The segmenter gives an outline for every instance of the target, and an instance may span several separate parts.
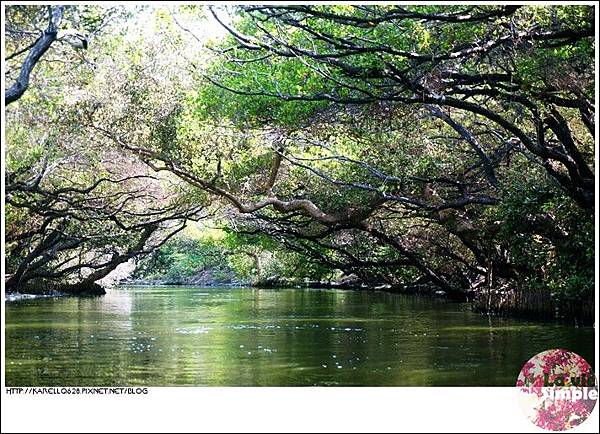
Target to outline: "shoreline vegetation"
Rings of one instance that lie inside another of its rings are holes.
[[[243,283],[259,287],[338,287],[439,296],[468,303],[479,313],[561,319],[576,325],[594,323],[595,274],[595,57],[594,7],[587,5],[344,5],[190,5],[129,7],[93,5],[11,5],[6,8],[5,175],[5,286],[8,294],[103,294],[107,282],[154,282],[201,285]]]
[[[433,286],[425,284],[394,286],[389,284],[369,285],[354,279],[348,279],[337,281],[320,281],[270,277],[259,281],[212,281],[181,278],[176,282],[165,279],[126,279],[111,287],[173,287],[176,292],[176,287],[189,287],[208,288],[212,287],[227,288],[282,289],[337,289],[353,291],[379,291],[397,294],[439,298],[452,302],[464,302],[470,305],[472,311],[481,314],[537,320],[554,320],[576,326],[594,325],[594,300],[589,300],[587,304],[567,305],[558,310],[553,304],[548,304],[549,294],[537,293],[530,291],[524,292],[493,289],[485,292],[465,294],[464,298],[456,298]],[[87,296],[101,296],[106,294],[106,288],[98,284],[88,286],[74,285],[49,287],[41,286],[28,286],[18,291],[6,292],[5,301],[15,301],[38,297]]]

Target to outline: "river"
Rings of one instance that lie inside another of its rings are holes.
[[[6,302],[6,386],[19,386],[297,386],[513,386],[524,362],[538,352],[552,348],[566,348],[581,355],[594,365],[594,329],[590,327],[576,328],[555,323],[491,317],[472,313],[466,304],[380,292],[334,290],[170,287],[130,287],[111,289],[105,296],[88,298],[63,297]]]

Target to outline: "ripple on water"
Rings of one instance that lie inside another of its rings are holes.
[[[176,332],[182,334],[205,334],[209,332],[213,328],[209,327],[202,326],[198,327],[186,328],[179,328],[175,329]]]
[[[240,324],[242,325],[235,325],[229,326],[226,328],[231,328],[235,330],[254,329],[260,330],[261,328],[260,326],[252,325],[246,325]]]

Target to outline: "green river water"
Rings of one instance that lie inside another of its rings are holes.
[[[5,381],[7,386],[332,386],[512,386],[523,364],[536,353],[551,348],[565,348],[580,354],[594,366],[594,331],[592,327],[577,328],[553,323],[489,317],[470,312],[466,304],[380,292],[332,290],[170,287],[131,287],[111,289],[106,296],[89,298],[63,297],[6,302],[6,366]]]

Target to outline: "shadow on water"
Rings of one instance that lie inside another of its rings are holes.
[[[552,348],[565,348],[580,354],[594,365],[594,331],[592,327],[576,328],[555,323],[483,316],[470,312],[467,305],[439,300],[380,292],[300,289],[271,290],[244,288],[134,287],[113,289],[104,297],[37,299],[6,303],[6,386],[38,385],[259,386],[362,385],[367,386],[513,386],[523,363],[536,353]]]

